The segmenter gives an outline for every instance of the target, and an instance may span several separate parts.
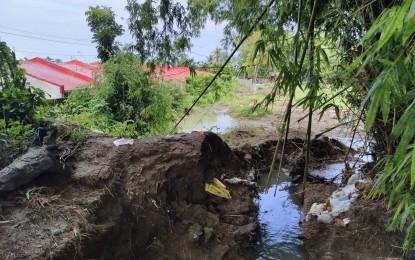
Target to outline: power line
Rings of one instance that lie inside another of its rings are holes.
[[[2,33],[16,36],[28,38],[40,40],[52,42],[62,43],[67,44],[79,45],[90,46],[95,46],[91,44],[79,43],[69,42],[56,40],[48,39],[37,37],[24,35],[12,33],[0,31],[0,33]]]
[[[219,70],[212,79],[202,92],[194,102],[191,107],[187,110],[180,120],[179,120],[171,131],[170,133],[172,133],[182,121],[189,113],[191,110],[206,92],[213,83],[217,78],[229,62],[233,56],[237,51],[239,48],[252,32],[258,23],[263,17],[266,13],[268,9],[272,6],[275,1],[276,0],[271,0],[270,2],[265,8],[261,14],[250,28],[248,32],[239,43],[224,63]]]
[[[199,54],[191,51],[189,53],[202,57],[210,57],[207,55]]]
[[[24,53],[29,53],[45,55],[51,55],[68,56],[95,56],[97,55],[90,54],[86,55],[80,54],[71,54],[55,53],[39,52],[29,51],[25,51],[21,49],[16,49],[16,50],[21,52]]]
[[[22,30],[13,28],[0,25],[1,28],[3,28],[11,30],[23,32],[38,35],[51,37],[64,39],[68,40],[72,40],[85,42],[89,42],[89,40],[78,39],[72,38],[64,37],[53,35],[38,33]]]

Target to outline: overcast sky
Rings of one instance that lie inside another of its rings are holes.
[[[5,41],[10,48],[14,48],[18,58],[49,57],[62,59],[64,61],[76,59],[86,62],[92,62],[97,60],[97,54],[95,46],[91,41],[92,34],[87,24],[84,13],[87,11],[89,6],[104,5],[112,8],[116,15],[116,19],[118,23],[123,25],[126,34],[116,39],[123,44],[133,42],[128,30],[126,23],[128,16],[128,12],[124,11],[127,0],[6,0],[0,0],[0,41]],[[202,33],[200,38],[193,40],[194,47],[188,55],[198,61],[202,61],[217,47],[221,47],[220,41],[223,37],[222,30],[223,26],[216,26],[213,22],[208,22],[205,29]],[[41,38],[47,40],[36,39]],[[64,43],[68,42],[73,44]]]

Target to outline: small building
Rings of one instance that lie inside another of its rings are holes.
[[[48,99],[58,99],[65,98],[70,91],[78,87],[93,86],[93,79],[103,75],[102,67],[100,62],[89,64],[87,64],[77,60],[73,60],[63,63],[54,63],[37,57],[20,63],[20,67],[26,70],[27,85],[40,89],[45,92],[45,97]],[[191,74],[190,69],[186,67],[170,67],[158,66],[155,70],[156,77],[158,77],[164,80],[171,80],[183,85],[186,85],[186,77]],[[201,74],[208,75],[209,72],[201,70],[196,70],[196,74]]]
[[[155,74],[164,79],[165,80],[171,80],[177,82],[177,83],[186,84],[186,77],[187,77],[192,74],[191,73],[190,69],[187,67],[173,67],[157,66],[155,69]],[[202,70],[195,70],[196,74],[198,74],[209,75],[210,73],[206,71]]]
[[[27,85],[40,89],[45,92],[45,97],[48,99],[59,99],[64,98],[67,93],[68,92],[80,86],[91,86],[96,68],[94,67],[79,61],[71,61],[66,63],[58,64],[50,62],[41,58],[36,57],[27,61],[24,61],[19,64],[21,68],[25,69],[26,73]]]

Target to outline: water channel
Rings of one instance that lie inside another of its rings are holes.
[[[306,254],[303,242],[300,238],[302,231],[300,223],[303,219],[303,213],[301,207],[300,197],[294,194],[294,188],[288,176],[283,172],[281,173],[277,183],[277,174],[274,172],[273,183],[267,194],[265,187],[268,172],[266,172],[258,182],[259,190],[259,198],[256,200],[260,208],[258,217],[260,224],[260,236],[255,248],[258,253],[257,259],[282,259],[286,260],[297,259],[306,259]]]
[[[195,108],[197,109],[193,109],[189,116],[184,119],[180,126],[181,131],[187,133],[194,131],[209,131],[217,133],[225,133],[238,126],[237,120],[228,115],[226,109],[218,110],[204,110]]]
[[[259,195],[256,201],[260,208],[258,217],[260,225],[260,236],[255,248],[258,253],[257,259],[285,259],[289,260],[293,259],[306,259],[306,252],[301,239],[302,231],[300,224],[303,218],[303,214],[300,204],[300,198],[294,195],[294,188],[289,178],[285,173],[281,173],[277,184],[277,174],[274,174],[273,184],[268,193],[265,190],[265,184],[267,177],[267,173],[264,173],[262,178],[258,181],[259,191]],[[237,121],[227,114],[225,110],[216,111],[212,110],[207,112],[200,110],[194,110],[184,121],[181,125],[182,132],[201,131],[212,131],[218,133],[225,133],[238,125]]]

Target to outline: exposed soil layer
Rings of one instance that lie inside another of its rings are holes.
[[[0,196],[1,213],[0,236],[0,255],[2,259],[164,259],[251,259],[255,257],[251,246],[258,229],[257,216],[258,208],[253,201],[256,191],[250,187],[238,184],[227,185],[233,199],[228,200],[208,194],[204,189],[205,183],[210,183],[213,177],[220,179],[235,177],[245,178],[245,174],[240,160],[235,154],[217,135],[211,133],[193,134],[164,136],[135,140],[135,144],[117,147],[111,142],[115,139],[101,136],[90,136],[82,145],[63,142],[54,147],[56,156],[65,165],[65,173],[49,173],[41,176],[22,189]]]
[[[400,232],[387,232],[386,230],[389,219],[392,217],[392,212],[388,211],[384,200],[373,200],[367,199],[366,194],[362,193],[360,197],[353,203],[349,211],[341,214],[338,218],[341,219],[348,218],[352,221],[346,226],[338,225],[337,222],[330,224],[324,224],[314,220],[309,221],[302,224],[304,232],[304,243],[307,251],[312,259],[401,259],[402,255],[401,247],[404,235]],[[326,201],[331,194],[336,188],[332,185],[308,183],[306,188],[304,208],[306,214],[314,202],[322,203]],[[415,255],[411,252],[403,259],[414,259]]]
[[[402,251],[401,246],[405,235],[401,232],[387,232],[386,228],[394,211],[388,210],[384,200],[371,200],[367,198],[367,191],[363,191],[358,199],[353,203],[349,211],[340,215],[338,219],[350,218],[351,222],[345,227],[335,224],[324,224],[314,220],[302,223],[304,235],[304,245],[310,259],[385,259],[389,258],[402,259],[415,259],[414,251],[409,252],[407,256],[402,257]],[[245,163],[251,166],[267,168],[270,164],[276,143],[277,143],[275,135],[269,132],[261,131],[252,132],[240,130],[230,134],[225,135],[225,139],[234,150],[240,158],[244,158]],[[332,139],[323,138],[314,142],[312,150],[311,167],[318,168],[325,164],[343,160],[346,153],[347,148],[339,142]],[[307,181],[303,210],[306,215],[313,203],[324,203],[337,188],[335,184],[325,183],[315,183]],[[284,163],[285,167],[291,166],[291,173],[302,174],[304,162],[300,152],[304,142],[298,138],[289,139],[287,154]],[[370,179],[375,176],[367,174]],[[353,154],[353,150],[349,155]]]

